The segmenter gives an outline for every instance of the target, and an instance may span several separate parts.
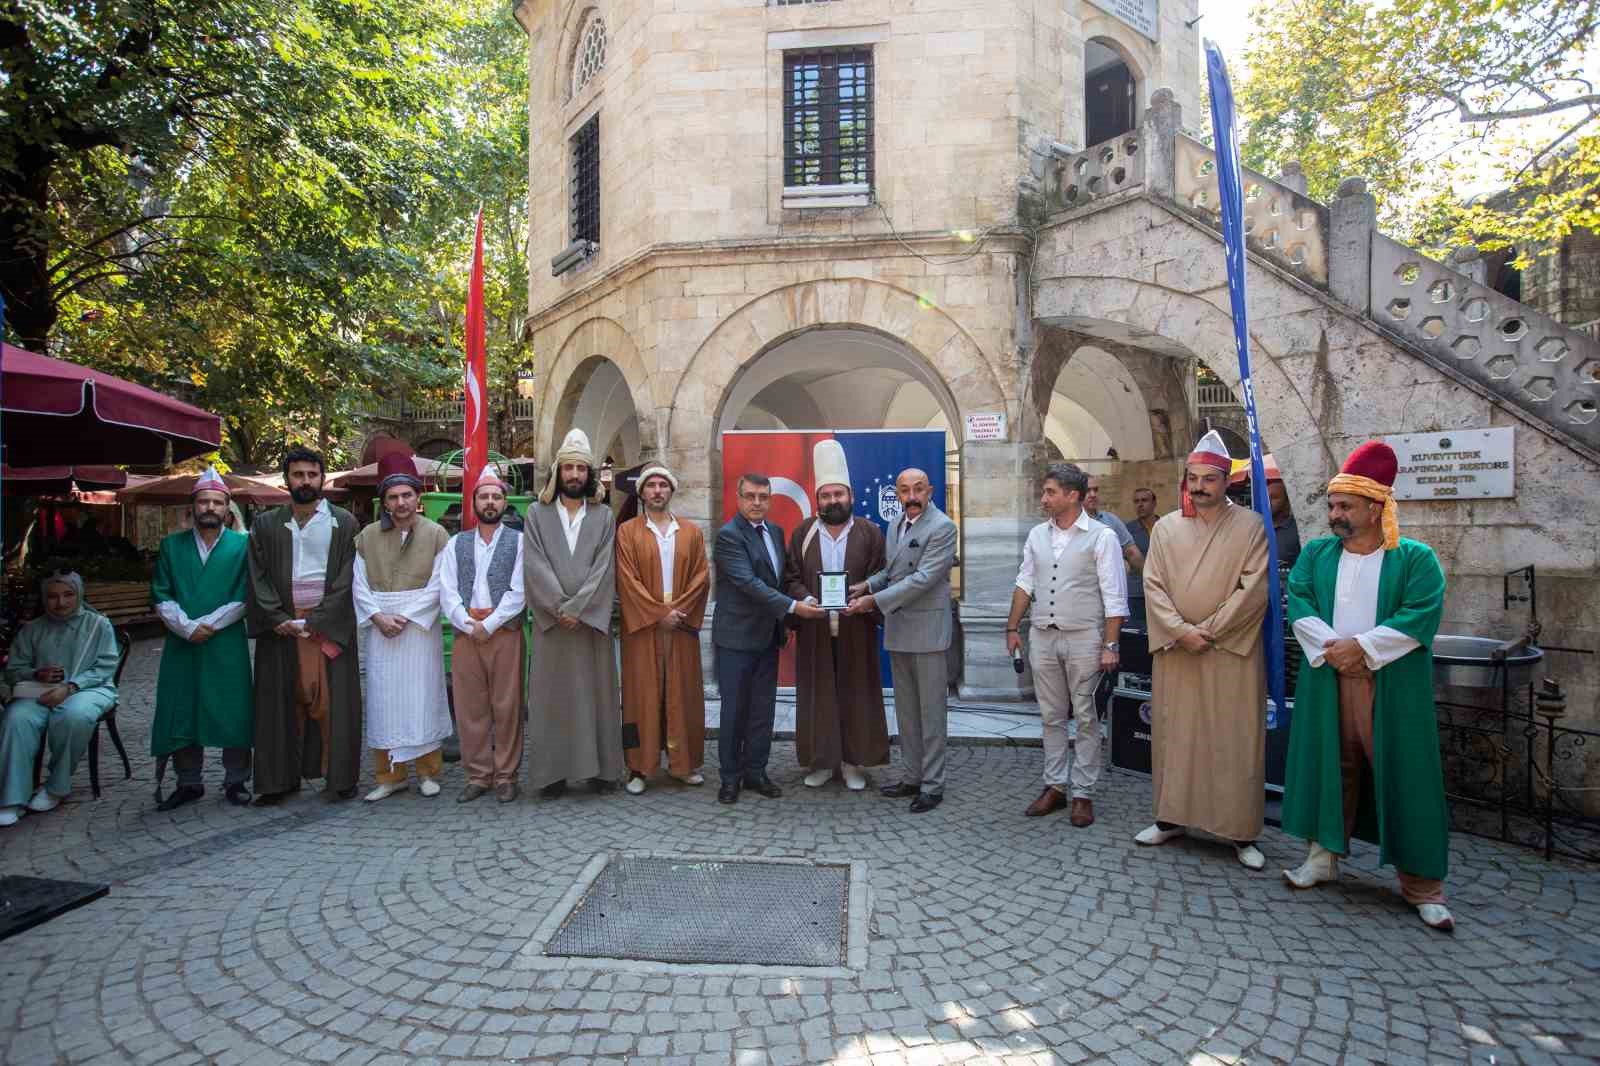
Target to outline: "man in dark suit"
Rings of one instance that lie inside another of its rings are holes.
[[[715,544],[716,592],[713,626],[717,678],[721,696],[718,749],[721,783],[717,799],[726,805],[737,802],[742,785],[772,799],[781,795],[781,789],[770,780],[766,771],[772,736],[779,650],[788,636],[783,621],[789,613],[808,620],[826,616],[819,607],[787,596],[780,590],[785,557],[785,531],[765,521],[771,500],[771,481],[762,474],[742,474],[736,487],[738,514],[719,530]]]

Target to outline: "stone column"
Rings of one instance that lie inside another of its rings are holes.
[[[1016,675],[1006,650],[1004,629],[1023,545],[1030,529],[1039,521],[1036,496],[1037,480],[1046,459],[1043,441],[963,444],[962,483],[961,616],[963,636],[963,679],[959,694],[965,699],[998,700],[1032,700],[1032,675]]]
[[[1181,108],[1170,88],[1162,87],[1153,93],[1141,125],[1140,142],[1145,155],[1145,182],[1149,194],[1168,201],[1176,201],[1176,139],[1182,128]]]
[[[1328,259],[1329,292],[1335,298],[1360,314],[1367,315],[1371,313],[1371,269],[1373,238],[1377,226],[1375,197],[1368,192],[1365,178],[1345,178],[1339,186],[1337,198],[1329,205],[1330,223]]]

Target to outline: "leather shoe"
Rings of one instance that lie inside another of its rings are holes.
[[[502,781],[495,786],[495,793],[497,801],[501,803],[509,803],[515,800],[518,794],[518,787],[516,783],[511,781]]]
[[[475,800],[486,794],[489,790],[486,786],[469,782],[458,796],[456,803],[467,803]]]
[[[1046,786],[1037,799],[1025,809],[1025,816],[1032,817],[1040,817],[1051,813],[1068,805],[1068,799],[1062,792],[1051,786]]]
[[[353,786],[345,789],[339,789],[335,794],[339,800],[349,800],[356,796],[358,789]]]
[[[1094,823],[1094,817],[1092,801],[1086,798],[1074,798],[1071,802],[1071,808],[1069,817],[1071,825],[1076,828],[1086,828]]]
[[[889,798],[901,798],[912,797],[920,795],[921,791],[918,785],[902,782],[894,784],[881,786],[879,790],[880,795]]]
[[[745,780],[743,787],[753,791],[767,798],[779,798],[782,794],[781,788],[771,781],[765,774],[758,778]]]
[[[205,793],[203,786],[180,786],[157,805],[157,810],[164,812],[174,810],[182,806],[196,801],[203,797]]]
[[[911,813],[922,813],[932,810],[941,804],[943,798],[942,794],[919,793],[909,806]]]
[[[544,786],[540,790],[541,797],[545,799],[553,799],[561,796],[567,791],[567,784],[565,780],[560,780]]]
[[[727,805],[735,804],[739,799],[740,787],[737,781],[724,781],[719,789],[717,798],[719,803]]]
[[[225,786],[225,799],[231,804],[239,806],[247,806],[251,803],[252,795],[247,785],[240,783]]]
[[[254,806],[273,806],[280,805],[286,798],[289,793],[283,792],[269,793],[257,794],[254,799]]]

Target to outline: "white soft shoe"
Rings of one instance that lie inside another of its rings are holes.
[[[625,791],[632,795],[642,795],[646,790],[646,780],[641,776],[635,775],[630,777],[625,786]]]
[[[804,782],[807,787],[816,788],[821,787],[832,779],[833,775],[832,768],[813,771],[804,778]]]
[[[61,800],[48,793],[46,788],[40,787],[26,805],[28,810],[39,813],[49,812],[59,806]]]
[[[680,779],[684,784],[691,786],[703,786],[706,780],[703,773],[696,771],[684,778]]]
[[[16,824],[26,812],[24,807],[19,806],[0,807],[0,827],[7,827]]]
[[[1453,932],[1454,926],[1453,915],[1443,904],[1427,903],[1419,905],[1417,909],[1422,921],[1431,928],[1444,932]]]
[[[1162,830],[1158,824],[1152,824],[1134,837],[1136,844],[1146,846],[1159,846],[1185,834],[1185,830],[1182,826],[1167,830]]]
[[[429,777],[423,777],[419,784],[419,791],[422,796],[430,798],[437,796],[441,790],[440,784],[435,780]]]
[[[364,797],[364,802],[378,802],[408,788],[408,782],[401,782],[396,784],[380,784]]]
[[[842,764],[842,776],[848,789],[854,791],[861,791],[865,789],[867,784],[866,777],[858,767],[848,764]]]
[[[1283,871],[1286,880],[1294,887],[1300,889],[1309,889],[1323,883],[1335,881],[1339,879],[1338,860],[1336,855],[1318,843],[1312,842],[1309,847],[1307,858],[1301,866],[1294,870]]]
[[[1236,855],[1241,865],[1250,870],[1257,871],[1264,869],[1266,860],[1263,854],[1253,843],[1242,847],[1236,845]]]

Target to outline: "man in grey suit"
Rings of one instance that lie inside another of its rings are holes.
[[[884,616],[884,646],[891,654],[896,711],[905,775],[900,783],[881,787],[880,792],[890,798],[914,797],[909,809],[915,814],[931,810],[943,801],[947,711],[946,652],[952,640],[950,572],[955,562],[957,534],[955,523],[932,503],[930,481],[923,470],[912,468],[899,473],[895,490],[903,512],[890,527],[886,545],[887,566],[849,589],[853,597],[846,613],[878,611]]]
[[[783,621],[789,613],[808,619],[825,617],[825,612],[810,603],[795,600],[781,592],[785,538],[783,529],[765,520],[771,501],[771,480],[760,474],[743,474],[736,487],[738,514],[721,528],[715,541],[716,597],[713,626],[717,678],[721,697],[718,748],[720,779],[718,801],[724,804],[736,803],[743,786],[771,799],[781,796],[781,790],[767,775],[775,706],[778,654],[788,635]]]

